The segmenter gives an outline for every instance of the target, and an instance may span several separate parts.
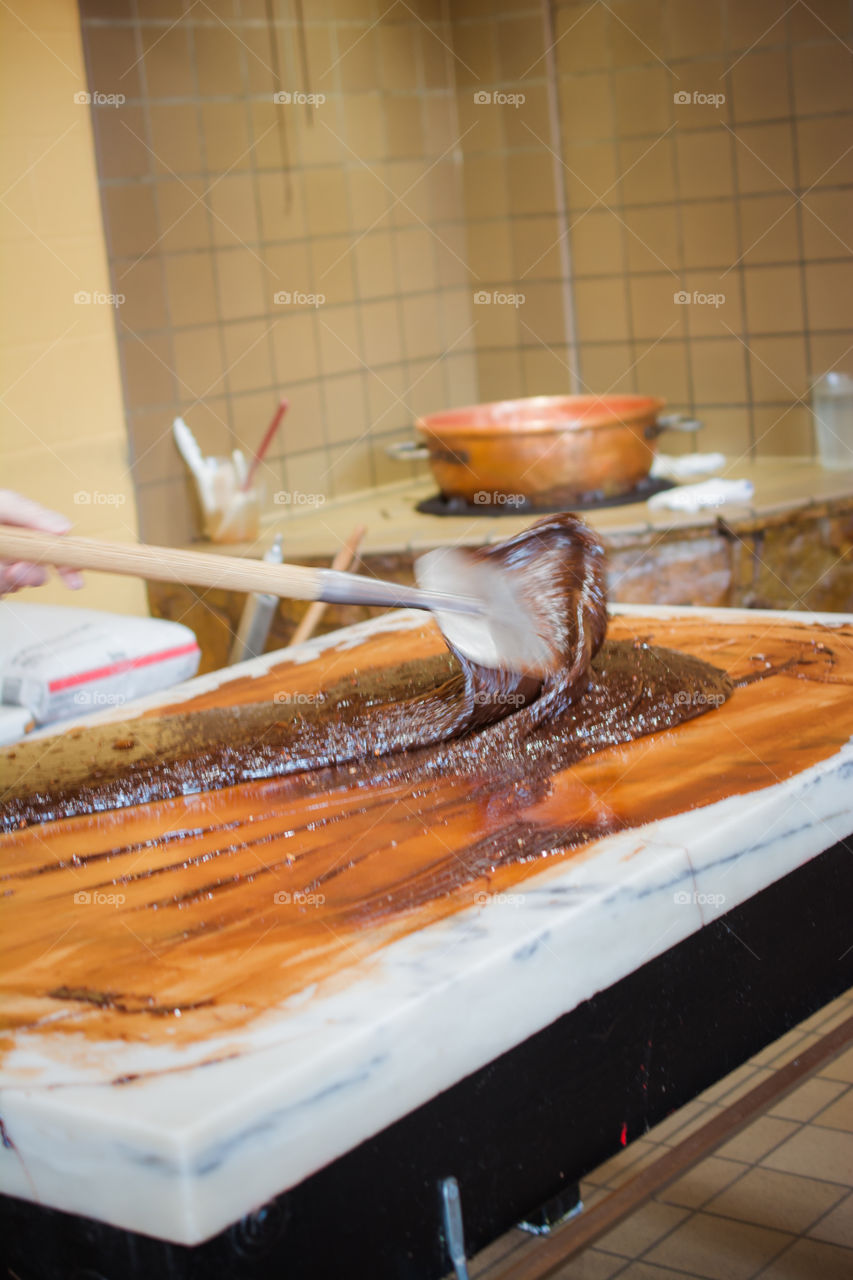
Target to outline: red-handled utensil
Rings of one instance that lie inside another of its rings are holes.
[[[256,452],[249,465],[245,479],[240,487],[241,491],[248,491],[251,487],[256,472],[268,449],[289,406],[289,400],[283,396]]]

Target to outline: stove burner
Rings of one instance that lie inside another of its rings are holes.
[[[644,501],[654,494],[675,487],[671,480],[646,477],[626,494],[606,497],[600,492],[592,492],[573,502],[557,506],[539,506],[527,501],[508,503],[472,503],[461,497],[449,497],[439,493],[417,503],[416,510],[425,514],[440,516],[456,516],[483,515],[492,516],[542,515],[552,512],[570,511],[574,512],[626,505]]]

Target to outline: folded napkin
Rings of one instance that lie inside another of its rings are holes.
[[[674,480],[686,480],[695,477],[709,474],[721,468],[725,463],[725,455],[716,453],[693,453],[681,455],[658,454],[651,465],[650,475],[655,478],[666,478]]]
[[[732,504],[743,505],[748,503],[754,493],[754,484],[748,480],[731,480],[720,478],[716,478],[696,484],[681,486],[655,494],[647,500],[648,506],[653,509],[665,508],[685,512],[694,512],[704,508]]]

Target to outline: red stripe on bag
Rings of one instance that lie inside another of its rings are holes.
[[[199,652],[199,645],[194,641],[184,645],[150,654],[122,660],[103,667],[61,678],[49,683],[48,688],[50,693],[58,692],[78,685],[171,659]]]

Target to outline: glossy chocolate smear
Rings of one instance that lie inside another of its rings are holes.
[[[697,810],[693,825],[715,820],[704,807],[775,786],[843,750],[853,733],[853,630],[755,615],[611,618],[607,639],[593,661],[586,689],[558,717],[521,731],[526,708],[454,740],[344,764],[107,813],[87,814],[0,838],[0,900],[4,903],[0,1048],[26,1048],[11,1066],[29,1088],[33,1063],[55,1051],[89,1072],[138,1070],[88,1042],[201,1045],[210,1035],[235,1050],[239,1029],[313,990],[343,991],[379,960],[386,946],[482,902],[480,890],[498,896],[522,885],[550,860],[565,867],[601,836]],[[356,677],[339,685],[339,696],[378,713],[390,697],[382,668],[403,647],[423,656],[437,653],[438,634],[428,625],[405,631],[385,629],[361,643],[335,647],[308,664],[281,662],[261,677],[241,676],[216,692],[203,690],[182,710],[233,706],[229,727],[262,714],[274,725],[277,692],[315,695],[323,670]],[[450,654],[393,673],[401,697],[431,694],[458,669]],[[717,707],[731,686],[715,667],[725,666],[738,691],[722,710],[670,731],[677,721]],[[152,717],[121,725],[120,743],[147,735]],[[647,843],[639,831],[618,853],[627,861]],[[573,889],[556,878],[541,887],[569,902]],[[461,944],[481,928],[475,914],[454,935]],[[107,737],[106,748],[126,760],[140,745],[115,749]],[[122,904],[95,906],[99,895],[122,897]],[[192,787],[195,762],[187,752],[185,781]],[[201,749],[204,725],[196,723],[193,751]],[[264,696],[266,707],[235,706]],[[258,749],[246,729],[247,758]],[[377,673],[368,689],[363,678],[367,666]]]
[[[57,771],[50,791],[30,789],[25,776],[8,788],[0,817],[2,830],[225,787],[257,779],[302,774],[328,769],[332,776],[344,769],[348,785],[363,785],[379,777],[417,781],[437,774],[490,772],[492,776],[536,786],[556,770],[605,746],[626,742],[710,710],[727,699],[732,686],[723,672],[697,659],[640,644],[604,642],[606,615],[604,560],[600,541],[576,516],[548,516],[507,542],[468,553],[475,559],[489,559],[519,580],[519,594],[529,602],[536,626],[546,632],[561,658],[555,670],[543,679],[482,667],[455,652],[347,680],[323,691],[322,701],[299,707],[257,704],[140,721],[138,734],[117,736],[113,751],[97,752],[97,765],[87,764],[82,749]],[[107,743],[117,733],[106,726],[93,732]]]

